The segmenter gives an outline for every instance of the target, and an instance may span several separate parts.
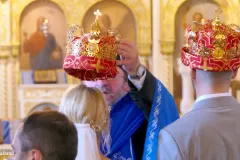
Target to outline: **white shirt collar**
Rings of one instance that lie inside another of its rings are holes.
[[[195,103],[199,102],[199,101],[211,98],[222,97],[226,96],[230,96],[232,95],[228,92],[224,93],[211,94],[203,95],[201,96],[196,99]]]

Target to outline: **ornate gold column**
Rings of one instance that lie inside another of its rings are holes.
[[[14,50],[15,49],[11,44],[11,23],[10,25],[11,19],[11,2],[9,1],[0,1],[0,11],[1,9],[0,16],[0,68],[0,85],[1,83],[0,90],[0,118],[12,118],[16,116],[17,102],[16,96],[17,94],[16,86],[17,86],[16,74],[17,74],[16,68],[17,62]]]
[[[0,105],[1,103],[0,108],[0,118],[7,117],[7,85],[6,85],[7,83],[6,68],[8,56],[4,56],[2,55],[3,49],[3,47],[0,47],[0,54],[1,52],[0,59]]]
[[[160,70],[162,68],[161,63],[162,65],[161,61],[162,61],[160,53],[160,19],[160,1],[152,1],[152,20],[153,38],[152,55],[152,71],[153,73],[158,79],[163,80],[162,74]]]
[[[9,44],[10,40],[9,32],[10,33],[8,29],[9,25],[7,22],[9,21],[9,2],[7,1],[0,1],[0,11],[1,9],[0,16],[0,58],[0,105],[0,118],[8,117],[7,116],[7,78],[6,67],[8,62],[9,54],[9,47],[7,47],[7,44]]]
[[[16,118],[20,116],[19,114],[18,93],[18,77],[20,73],[19,70],[19,62],[18,58],[19,48],[18,44],[17,46],[12,45],[10,49],[11,56],[9,58],[7,66],[7,87],[8,95],[7,93],[8,111],[8,118]]]
[[[163,82],[171,94],[173,94],[173,54],[174,50],[173,48],[174,44],[171,48],[165,47],[169,45],[169,42],[160,41],[160,48],[162,60],[161,65],[162,71],[161,69],[162,74]],[[173,43],[175,42],[170,42]]]
[[[173,74],[172,70],[173,68],[172,56],[172,52],[173,54],[172,47],[170,50],[165,48],[168,47],[168,43],[164,42],[163,43],[160,39],[161,31],[160,33],[162,24],[161,26],[160,20],[162,19],[161,15],[161,6],[160,1],[152,1],[153,23],[152,22],[153,32],[153,53],[152,60],[153,64],[152,69],[153,73],[157,78],[161,80],[161,81],[166,87],[169,91],[171,93],[173,93],[173,82],[172,84],[173,78]]]
[[[150,64],[149,60],[152,56],[152,31],[151,20],[152,22],[151,15],[151,2],[147,0],[143,0],[135,1],[135,5],[134,2],[131,0],[127,0],[132,3],[132,4],[133,5],[128,7],[134,12],[134,10],[136,10],[135,15],[137,26],[137,44],[140,56],[140,59],[141,63],[149,68],[149,70],[152,70],[152,66],[148,65]],[[146,14],[141,14],[144,13]],[[137,20],[139,19],[140,21]]]

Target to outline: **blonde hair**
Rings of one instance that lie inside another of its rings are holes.
[[[109,111],[108,109],[101,91],[96,88],[90,87],[88,87],[82,84],[80,84],[73,88],[68,91],[62,99],[59,111],[65,114],[69,119],[75,123],[86,124],[90,124],[91,126],[96,132],[98,139],[100,138],[100,134],[101,134],[104,141],[103,142],[106,147],[108,153],[110,150],[110,130]]]

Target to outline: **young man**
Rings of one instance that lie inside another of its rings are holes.
[[[163,85],[140,63],[138,56],[138,51],[136,45],[128,41],[121,41],[118,47],[118,52],[121,57],[117,62],[118,64],[118,75],[113,79],[101,80],[94,82],[83,82],[89,86],[93,86],[99,88],[102,92],[109,106],[111,119],[111,134],[112,142],[111,153],[106,155],[110,160],[125,159],[140,160],[145,157],[148,156],[154,157],[154,153],[156,153],[157,143],[157,136],[151,135],[153,134],[158,135],[160,129],[173,122],[179,117],[173,98]],[[154,152],[149,153],[148,150],[149,149]],[[103,147],[101,152],[105,153]]]
[[[36,112],[27,117],[23,122],[16,132],[12,145],[15,160],[75,160],[77,153],[77,147],[78,143],[77,132],[75,127],[73,123],[63,114],[56,111],[50,111],[46,112]]]
[[[188,46],[182,49],[182,62],[186,65],[191,67],[191,75],[197,98],[192,110],[183,117],[172,124],[161,130],[159,137],[158,160],[187,160],[239,160],[240,156],[240,122],[240,105],[234,97],[233,98],[229,92],[231,78],[236,77],[240,62],[239,54],[240,48],[234,48],[235,44],[240,44],[240,39],[239,30],[235,30],[221,22],[218,17],[214,20],[210,20],[203,24],[198,24],[187,30]]]

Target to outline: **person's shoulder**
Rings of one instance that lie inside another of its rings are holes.
[[[173,144],[172,145],[176,144],[178,146],[183,150],[189,148],[190,143],[193,138],[198,137],[201,133],[201,129],[205,124],[205,122],[201,121],[201,114],[200,114],[197,112],[191,111],[179,119],[175,121],[161,130],[159,134],[159,138],[162,139],[167,139],[169,143]]]
[[[221,113],[225,113],[225,109],[222,110],[218,108],[214,108],[208,107],[210,108],[200,109],[196,109],[191,111],[183,116],[179,119],[164,128],[166,130],[174,136],[177,137],[181,138],[182,135],[186,135],[193,136],[193,134],[196,136],[205,130],[214,128],[215,125],[215,127],[220,127],[222,123],[228,122],[230,118],[231,119],[238,119],[237,114],[234,114],[235,112],[240,113],[240,109],[238,109],[226,112],[228,114],[223,114]],[[216,123],[220,125],[216,126]]]
[[[205,112],[199,111],[190,111],[190,112],[180,118],[164,128],[164,130],[168,131],[170,133],[174,136],[175,134],[178,135],[186,135],[184,134],[189,133],[195,130],[197,130],[206,124],[207,124],[207,118],[210,116],[203,113]],[[207,117],[205,118],[203,117]]]

